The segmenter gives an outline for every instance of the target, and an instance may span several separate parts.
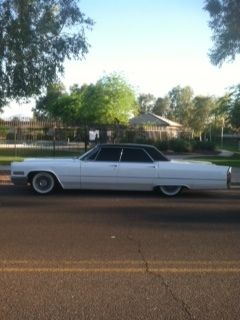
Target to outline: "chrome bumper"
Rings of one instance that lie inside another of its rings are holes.
[[[27,185],[28,181],[28,178],[26,177],[17,177],[13,176],[15,177],[11,177],[11,180],[13,184],[18,185]]]

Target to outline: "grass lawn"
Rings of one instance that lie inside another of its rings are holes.
[[[206,161],[214,163],[214,164],[227,166],[236,167],[240,167],[240,153],[235,153],[234,155],[230,157],[212,156],[202,156],[195,158],[197,157],[192,158],[192,160]]]
[[[0,155],[0,165],[8,165],[13,161],[21,161],[25,158],[19,157],[3,156]]]
[[[223,145],[219,144],[216,145],[217,150],[220,150],[221,149],[230,151],[238,153],[239,151],[240,153],[240,149],[236,141],[236,143],[228,143],[224,142]]]
[[[25,158],[46,157],[54,157],[54,154],[52,150],[47,150],[27,149],[16,149],[16,150],[12,148],[3,148],[5,149],[0,149],[0,165],[8,165],[13,161],[21,161]],[[55,150],[55,156],[58,157],[66,157],[79,156],[82,152],[83,154],[83,150],[81,151],[69,151]]]

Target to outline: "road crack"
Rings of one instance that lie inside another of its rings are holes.
[[[178,304],[180,304],[182,309],[187,315],[190,320],[194,320],[195,318],[191,313],[188,306],[184,301],[184,300],[178,297],[171,288],[170,286],[161,274],[157,274],[151,271],[149,264],[144,254],[142,244],[140,240],[135,240],[133,237],[129,236],[128,235],[128,239],[136,244],[138,253],[145,267],[145,272],[151,276],[160,280],[162,284],[166,290],[166,292],[168,292],[174,301]]]
[[[181,305],[182,309],[187,315],[190,320],[194,320],[195,318],[191,313],[188,306],[184,301],[184,300],[178,297],[171,288],[170,286],[161,274],[157,274],[153,272],[149,271],[148,270],[148,274],[149,274],[155,278],[157,278],[161,280],[161,282],[165,288],[168,293],[169,291],[169,293],[173,299],[176,303]]]

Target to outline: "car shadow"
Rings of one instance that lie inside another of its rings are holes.
[[[77,220],[77,216],[84,215],[88,220],[95,219],[100,223],[129,225],[147,227],[159,227],[160,225],[166,228],[176,226],[203,224],[214,230],[214,225],[232,224],[239,228],[240,222],[240,203],[239,190],[227,191],[185,191],[179,197],[169,198],[162,196],[155,192],[95,191],[67,190],[58,192],[50,195],[40,196],[34,193],[28,187],[0,186],[0,208],[3,213],[5,208],[9,207],[20,208],[34,208],[41,207],[43,212],[42,215],[52,214],[56,215],[67,214]]]

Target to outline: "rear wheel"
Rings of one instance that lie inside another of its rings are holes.
[[[34,191],[39,194],[46,194],[51,193],[54,189],[56,185],[55,178],[54,180],[54,176],[47,172],[39,172],[34,175],[32,179],[32,183],[31,184]]]
[[[166,196],[171,197],[178,195],[181,192],[182,188],[181,186],[161,186],[159,187],[160,191]]]

